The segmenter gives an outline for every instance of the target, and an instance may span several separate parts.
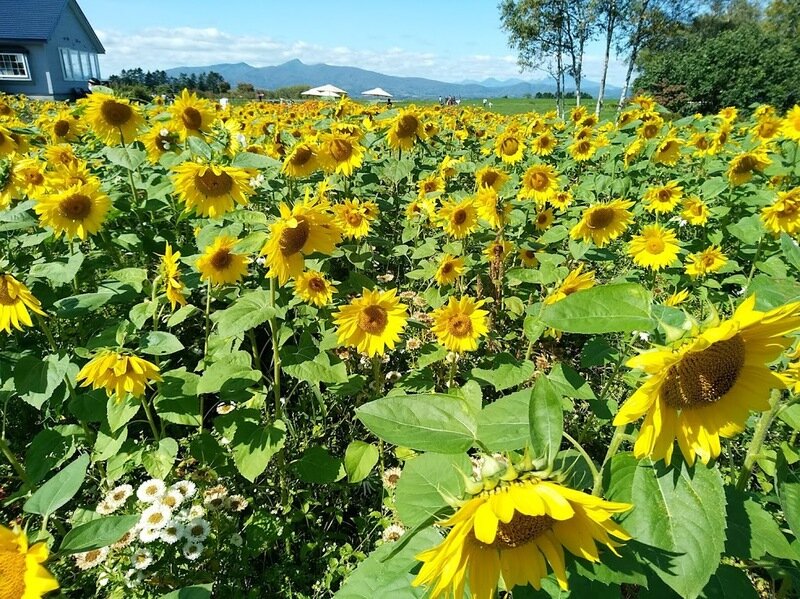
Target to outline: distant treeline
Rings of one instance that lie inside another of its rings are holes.
[[[529,94],[525,94],[525,97],[528,98],[532,97],[536,99],[555,99],[558,97],[556,93],[550,92],[537,92],[533,95]],[[581,92],[580,97],[584,99],[593,99],[593,97],[590,93],[586,92]],[[564,94],[564,98],[574,98],[576,94],[574,91],[569,91]]]

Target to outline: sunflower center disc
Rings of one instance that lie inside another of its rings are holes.
[[[756,166],[755,161],[752,156],[746,155],[741,157],[737,165],[735,166],[734,171],[738,174],[742,174],[750,172],[754,170]]]
[[[503,141],[501,145],[501,150],[504,155],[508,156],[512,156],[518,151],[519,147],[519,143],[515,139],[511,138]]]
[[[74,220],[83,220],[90,214],[92,206],[92,202],[90,198],[83,194],[73,194],[60,202],[59,207],[59,212],[62,217]]]
[[[545,188],[548,183],[548,178],[546,174],[539,172],[533,174],[531,180],[533,188],[537,190],[541,190]]]
[[[347,213],[346,219],[349,225],[353,227],[357,227],[361,225],[363,219],[362,215],[357,212],[351,211]]]
[[[292,228],[286,228],[281,234],[279,244],[281,252],[284,256],[290,256],[298,252],[302,249],[309,237],[309,226],[305,219],[302,220],[298,219],[298,223],[296,227]]]
[[[646,243],[646,247],[648,252],[654,254],[659,254],[663,252],[665,248],[665,244],[663,240],[657,237],[650,237]]]
[[[610,225],[614,219],[615,213],[614,208],[602,207],[592,212],[589,216],[587,224],[590,229],[603,229]]]
[[[207,197],[219,197],[228,194],[231,190],[233,186],[233,180],[228,173],[224,172],[217,174],[211,169],[207,169],[202,175],[195,175],[194,182],[197,190]]]
[[[453,269],[453,264],[449,262],[445,264],[441,267],[441,272],[443,275],[447,275],[451,273]]]
[[[106,122],[111,126],[118,127],[128,122],[131,118],[133,113],[130,106],[111,100],[107,100],[102,103],[100,110]]]
[[[309,280],[308,285],[311,290],[317,293],[321,293],[326,290],[326,286],[324,281],[318,277],[314,277]]]
[[[745,361],[745,342],[738,332],[734,337],[714,343],[704,350],[687,354],[676,364],[670,367],[662,386],[661,395],[667,405],[674,409],[690,409],[713,404],[725,395],[735,385]]]
[[[414,115],[403,115],[399,120],[396,129],[397,136],[401,138],[407,138],[415,135],[419,126],[419,121]]]
[[[4,277],[0,276],[0,305],[11,305],[16,303],[16,299],[12,298],[9,292],[9,286],[7,281]]]
[[[217,270],[224,270],[231,264],[232,260],[232,256],[230,250],[222,248],[216,251],[213,255],[210,262],[213,267]]]
[[[588,153],[591,148],[591,142],[584,140],[579,143],[577,147],[577,149],[579,154],[584,154]]]
[[[504,253],[504,248],[502,244],[497,244],[493,246],[492,250],[492,254],[496,257],[502,257]]]
[[[507,523],[499,522],[496,537],[491,547],[498,549],[513,549],[524,545],[532,541],[550,529],[556,520],[547,515],[535,516],[530,516],[516,512],[511,521]]]
[[[302,166],[306,164],[313,156],[313,152],[306,146],[299,146],[295,151],[291,159],[291,163],[296,166]]]
[[[330,144],[329,148],[331,156],[338,162],[344,162],[348,160],[352,154],[352,146],[349,141],[342,139],[335,139]]]
[[[26,563],[25,556],[17,552],[12,552],[0,551],[0,599],[17,599],[23,597],[25,590],[25,585],[24,576],[26,569]]]
[[[659,129],[659,126],[654,124],[649,124],[644,127],[643,133],[645,138],[650,139],[654,137],[657,133]]]
[[[453,223],[457,225],[461,225],[465,223],[467,219],[467,214],[465,209],[459,209],[453,212],[452,219]]]
[[[473,329],[471,320],[468,315],[460,314],[451,318],[448,323],[448,332],[454,336],[460,338],[469,336],[472,332]]]
[[[493,187],[496,182],[498,178],[498,173],[491,171],[489,171],[483,175],[482,182],[484,186]]]
[[[44,176],[37,171],[30,171],[25,175],[29,183],[36,186],[42,185],[44,181]]]
[[[380,306],[376,305],[366,306],[361,312],[360,311],[358,325],[361,330],[370,334],[379,335],[383,332],[388,322],[388,316],[386,310]]]
[[[181,117],[183,123],[187,129],[194,130],[200,130],[202,125],[202,115],[195,107],[188,107],[183,110]]]
[[[70,129],[70,125],[68,121],[62,119],[55,122],[53,129],[56,136],[60,137],[64,137],[68,134]]]

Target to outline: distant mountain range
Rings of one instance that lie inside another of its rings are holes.
[[[450,83],[425,78],[392,76],[354,67],[335,66],[323,64],[308,65],[296,59],[277,66],[255,67],[243,62],[220,64],[197,67],[178,67],[166,70],[171,77],[184,73],[188,75],[212,71],[219,73],[234,87],[239,83],[251,83],[257,88],[272,90],[293,85],[306,85],[313,87],[325,84],[332,84],[349,92],[351,96],[358,97],[362,91],[376,87],[381,87],[398,98],[433,98],[450,95],[466,98],[501,97],[521,97],[539,92],[555,92],[555,83],[549,79],[525,81],[517,78],[502,80],[491,78],[480,81],[469,80],[458,83]],[[600,85],[596,82],[584,80],[582,90],[596,96]],[[621,89],[607,84],[606,93],[608,98],[618,97]],[[574,83],[567,82],[567,91],[574,89]]]

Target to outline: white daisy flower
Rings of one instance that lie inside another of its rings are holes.
[[[222,485],[218,485],[206,490],[204,493],[204,505],[209,509],[214,509],[214,510],[223,508],[225,504],[225,499],[228,495],[228,490]]]
[[[116,508],[105,499],[102,499],[98,504],[95,509],[96,513],[103,515],[107,515],[112,514],[116,511]]]
[[[177,522],[173,521],[160,531],[160,539],[164,542],[171,545],[177,542],[183,533],[183,526]]]
[[[130,545],[136,537],[136,528],[125,533],[118,541],[111,545],[111,549],[121,549],[126,547]]]
[[[233,512],[239,512],[243,511],[248,507],[249,503],[243,496],[239,495],[234,495],[229,497],[226,501],[226,505],[229,510]]]
[[[141,542],[148,544],[160,539],[161,530],[154,528],[140,528],[138,535]]]
[[[137,498],[144,503],[152,503],[160,499],[166,493],[166,487],[164,481],[160,479],[150,479],[139,486],[136,492]]]
[[[384,542],[391,542],[396,541],[405,534],[405,529],[401,526],[396,524],[392,524],[384,530],[382,534],[382,538]]]
[[[184,496],[180,491],[176,489],[170,488],[161,499],[160,502],[171,509],[177,508],[184,500]]]
[[[181,493],[185,500],[194,496],[196,492],[196,485],[192,481],[186,480],[182,480],[173,484],[170,488],[172,490],[176,490]]]
[[[388,489],[394,489],[401,476],[402,472],[399,467],[393,467],[385,470],[382,477],[383,485]]]
[[[155,503],[143,511],[141,517],[139,524],[140,528],[162,529],[168,524],[172,516],[172,510],[167,506],[161,503]]]
[[[183,550],[183,555],[189,560],[193,561],[197,559],[201,556],[203,549],[202,543],[191,541],[184,545]]]
[[[201,518],[206,515],[206,510],[203,506],[198,504],[199,505],[192,505],[184,517],[184,519],[188,520],[192,520],[197,518]]]
[[[82,553],[75,554],[74,557],[77,567],[81,570],[87,570],[95,567],[104,562],[107,556],[109,551],[107,547],[101,548]]]
[[[153,558],[152,554],[149,550],[145,549],[138,549],[131,557],[131,561],[134,569],[139,570],[143,570],[150,566],[153,562]]]
[[[105,496],[104,501],[110,505],[114,511],[122,507],[129,497],[131,497],[133,493],[133,487],[128,484],[123,484],[111,489]]]
[[[208,537],[210,530],[210,525],[204,518],[195,518],[188,523],[184,528],[183,533],[184,538],[196,542],[203,542]]]

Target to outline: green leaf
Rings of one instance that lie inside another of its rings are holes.
[[[213,583],[207,583],[209,584],[195,585],[186,587],[170,592],[159,597],[158,599],[210,599],[212,595]]]
[[[548,466],[552,465],[559,450],[563,431],[563,416],[561,395],[554,388],[551,382],[544,376],[539,376],[536,381],[529,401],[529,420],[531,445],[535,458],[545,458]]]
[[[276,312],[270,301],[270,294],[263,290],[254,290],[241,295],[228,309],[216,312],[212,316],[212,321],[216,324],[217,334],[223,337],[231,337],[236,336],[262,324],[275,316]]]
[[[338,360],[332,365],[330,353],[324,351],[320,351],[319,344],[307,330],[302,335],[297,346],[283,346],[282,351],[283,357],[282,368],[285,372],[296,379],[314,384],[324,383],[329,384],[344,383],[348,381],[347,369],[344,363]]]
[[[206,162],[210,162],[213,157],[213,151],[209,144],[199,137],[197,136],[191,136],[187,138],[187,146],[193,155],[203,158]]]
[[[317,446],[312,446],[306,450],[301,458],[292,464],[294,468],[301,480],[305,482],[322,484],[334,482],[344,477],[346,472],[340,459],[330,454],[328,450],[323,447]]]
[[[33,356],[24,356],[17,363],[14,370],[14,384],[17,393],[25,402],[38,409],[48,400],[52,397],[57,388],[63,383],[65,377],[70,369],[70,361],[68,356],[60,357],[52,353],[44,358]]]
[[[725,546],[726,554],[741,558],[758,560],[764,558],[768,554],[774,557],[792,560],[800,560],[800,556],[789,543],[772,515],[764,509],[760,503],[753,498],[735,489],[726,487],[728,519],[728,532]]]
[[[501,353],[492,357],[486,368],[473,368],[470,373],[474,378],[492,385],[498,392],[525,383],[533,374],[536,366],[529,360],[520,361],[508,353]]]
[[[746,217],[742,217],[739,221],[728,226],[727,231],[745,244],[750,245],[756,245],[763,233],[763,226],[759,214]]]
[[[444,359],[447,354],[447,349],[437,344],[430,343],[422,346],[420,349],[419,355],[416,366],[418,369],[422,369],[428,366]]]
[[[431,452],[414,457],[406,462],[396,488],[396,505],[399,517],[408,528],[415,528],[436,515],[440,515],[441,511],[449,506],[447,499],[462,497],[465,487],[465,475],[471,475],[471,464],[466,454],[443,454]]]
[[[26,451],[25,460],[25,469],[33,484],[39,483],[49,471],[60,465],[75,452],[75,441],[73,436],[62,434],[52,429],[44,429],[37,434]]]
[[[388,180],[391,183],[397,184],[406,177],[410,176],[414,168],[414,163],[412,160],[404,159],[398,160],[390,160],[387,165],[382,168],[380,173],[383,178]]]
[[[356,415],[368,429],[382,439],[390,443],[423,451],[436,451],[442,453],[461,453],[470,448],[475,440],[477,429],[476,417],[464,400],[450,395],[432,394],[421,394],[406,396],[390,396],[367,403],[356,409]]]
[[[349,483],[356,483],[361,481],[367,477],[377,462],[379,457],[378,449],[375,445],[356,440],[350,443],[346,450],[344,463],[348,478]]]
[[[202,375],[197,387],[197,394],[215,393],[245,389],[261,379],[261,373],[251,368],[251,356],[245,351],[236,351],[227,355],[222,359],[209,366]]]
[[[190,304],[188,304],[183,306],[173,313],[168,319],[166,324],[169,329],[182,323],[195,314],[199,313],[201,310]]]
[[[530,428],[528,411],[532,395],[532,389],[525,389],[505,396],[486,406],[478,413],[478,427],[477,438],[491,451],[509,451],[523,448],[528,444],[530,436]]]
[[[183,368],[162,372],[162,382],[159,386],[159,391],[154,400],[154,408],[161,419],[171,423],[189,426],[199,426],[201,418],[197,388],[201,377],[194,373],[188,372]]]
[[[104,422],[97,434],[95,443],[92,454],[93,461],[98,462],[105,461],[117,454],[120,449],[128,437],[127,427],[123,427],[114,433],[110,432],[107,423]]]
[[[648,561],[651,569],[680,596],[690,598],[698,597],[718,567],[725,543],[726,513],[725,495],[719,470],[699,463],[690,469],[683,461],[676,451],[672,464],[667,468],[663,462],[655,463],[646,458],[638,462],[631,454],[616,454],[606,472],[609,500],[633,503],[634,509],[622,516],[621,525],[638,542],[649,546],[648,551],[640,551],[640,559]]]
[[[596,399],[596,395],[582,375],[565,363],[557,363],[551,370],[547,376],[554,389],[563,396],[575,399],[582,399],[591,400]]]
[[[178,443],[169,436],[160,440],[156,448],[146,452],[142,455],[142,462],[148,474],[155,478],[166,478],[172,468],[178,453]]]
[[[701,595],[702,599],[758,599],[759,595],[745,572],[741,569],[731,565],[721,564],[717,570],[712,576]]]
[[[263,169],[280,164],[274,159],[263,155],[247,152],[242,152],[237,154],[231,162],[231,166],[239,168],[250,169]]]
[[[49,261],[42,264],[35,264],[31,266],[29,274],[32,277],[43,278],[55,285],[62,285],[71,283],[74,279],[84,261],[85,255],[79,251],[71,255],[66,262],[58,261]]]
[[[88,454],[83,454],[64,468],[35,491],[22,507],[25,512],[44,516],[48,516],[64,505],[77,494],[84,481],[90,458]]]
[[[544,307],[541,316],[543,322],[556,330],[575,333],[591,333],[630,332],[636,330],[649,330],[652,326],[650,293],[640,285],[632,283],[625,283],[598,286],[574,293],[555,303]]]
[[[530,315],[525,317],[523,324],[523,332],[530,343],[535,343],[545,331],[548,327],[543,323],[542,323],[538,316]]]
[[[252,409],[238,409],[230,414],[218,417],[214,423],[214,427],[228,440],[235,464],[240,473],[249,481],[254,482],[256,478],[264,472],[272,456],[284,447],[286,426],[282,421],[278,420],[269,425],[265,425],[262,421],[260,411]]]
[[[775,479],[775,485],[781,506],[783,510],[785,519],[795,537],[800,539],[800,473],[795,469],[791,468],[787,462],[784,451],[780,450],[777,453],[777,459]]]
[[[90,521],[75,527],[67,533],[61,543],[58,553],[64,555],[85,552],[108,546],[118,541],[126,533],[134,527],[140,519],[140,515],[113,515]]]
[[[108,160],[113,164],[117,165],[132,171],[135,170],[146,161],[147,155],[145,151],[137,148],[128,146],[129,147],[106,147],[103,151]]]
[[[140,341],[140,349],[142,353],[161,356],[175,353],[184,349],[183,344],[172,334],[165,332],[152,331],[144,335]]]
[[[140,400],[128,395],[123,400],[119,400],[115,397],[108,398],[106,406],[106,418],[109,426],[109,430],[112,434],[128,423],[138,412],[141,406]]]
[[[795,240],[786,233],[781,233],[781,249],[788,262],[793,265],[796,269],[800,270],[800,248]]]

